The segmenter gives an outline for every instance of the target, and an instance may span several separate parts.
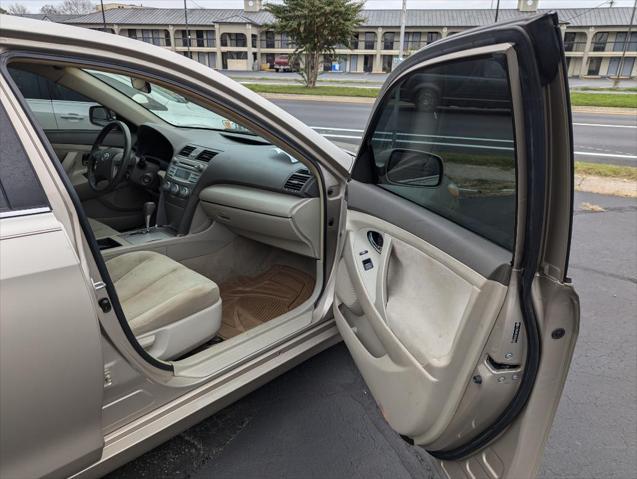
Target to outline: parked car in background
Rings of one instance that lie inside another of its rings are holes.
[[[299,67],[298,61],[292,58],[292,56],[287,54],[280,54],[275,57],[274,63],[273,67],[276,72],[289,72],[298,71]]]

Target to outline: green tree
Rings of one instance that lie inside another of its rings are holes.
[[[301,74],[307,87],[315,88],[319,70],[320,55],[333,55],[335,45],[348,45],[357,27],[361,25],[363,21],[361,14],[364,2],[351,0],[283,0],[282,4],[269,4],[264,8],[274,16],[274,22],[267,27],[278,33],[287,33],[295,46],[294,57],[301,59]]]

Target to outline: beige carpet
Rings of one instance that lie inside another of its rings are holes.
[[[223,307],[222,324],[217,336],[227,339],[237,335],[294,309],[309,298],[314,288],[314,278],[308,274],[292,267],[278,264],[256,277],[241,276],[230,279],[220,285],[220,290]]]

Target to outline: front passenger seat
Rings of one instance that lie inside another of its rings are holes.
[[[218,285],[206,277],[159,253],[148,251],[135,251],[115,257],[107,261],[106,265],[116,290],[127,320],[133,332],[144,349],[156,359],[172,359],[192,349],[214,337],[221,324],[221,302]]]

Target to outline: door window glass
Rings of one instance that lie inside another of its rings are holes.
[[[376,181],[379,186],[461,225],[506,248],[513,249],[516,208],[516,164],[512,104],[505,55],[489,55],[439,64],[417,70],[404,77],[387,95],[377,117],[377,122],[368,139],[369,150]],[[433,160],[437,158],[441,161],[442,173]]]

